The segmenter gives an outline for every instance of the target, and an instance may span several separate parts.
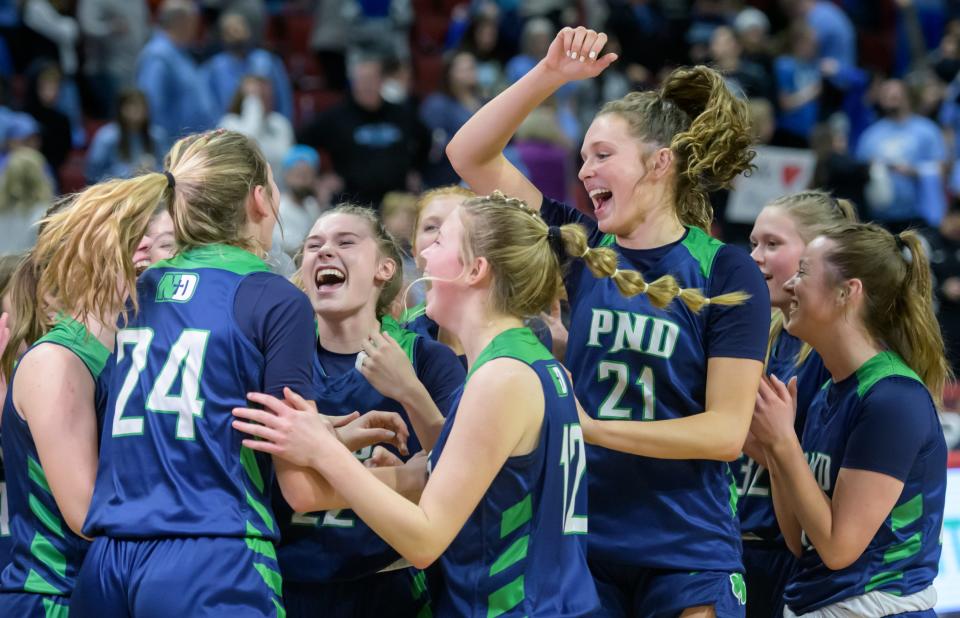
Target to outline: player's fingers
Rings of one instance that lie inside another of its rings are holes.
[[[309,401],[288,387],[284,387],[284,394],[286,402],[296,409],[303,411],[315,411],[315,405],[313,402]]]
[[[278,442],[282,437],[279,433],[268,427],[254,423],[249,423],[237,420],[233,420],[232,423],[233,428],[243,433],[274,443]]]
[[[574,34],[574,30],[569,27],[565,27],[560,31],[559,35],[563,40],[563,51],[565,56],[570,57],[573,42]]]
[[[277,454],[281,451],[276,445],[270,442],[252,439],[243,439],[241,445],[251,450],[272,454]]]
[[[360,414],[357,410],[348,415],[342,416],[331,416],[327,415],[326,417],[334,428],[341,427],[350,423],[360,417]]]
[[[235,417],[255,422],[270,427],[277,427],[280,418],[274,414],[263,410],[248,408],[235,408],[231,411]]]
[[[588,29],[584,38],[581,48],[579,61],[593,60],[591,54],[598,35],[595,31]]]
[[[595,60],[599,58],[602,50],[607,43],[609,37],[603,32],[599,32],[592,42],[588,52],[588,58],[591,60]]]
[[[618,59],[618,54],[610,52],[604,55],[597,60],[596,66],[599,67],[601,72],[610,66],[614,62]]]
[[[255,403],[257,403],[269,409],[278,415],[288,414],[291,410],[290,407],[275,397],[268,394],[251,392],[247,394],[247,399]]]
[[[570,59],[583,61],[582,49],[584,40],[588,30],[581,25],[574,30],[574,35],[571,47]]]

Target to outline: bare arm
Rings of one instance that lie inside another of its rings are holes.
[[[723,461],[732,461],[739,457],[750,425],[763,363],[754,360],[730,358],[712,358],[708,360],[706,398],[706,410],[702,413],[680,418],[657,421],[599,421],[591,418],[583,427],[586,441],[610,449],[642,456],[664,459],[709,459]]]
[[[68,526],[75,534],[80,535],[90,504],[95,483],[98,459],[97,418],[95,408],[95,383],[85,364],[74,354],[65,348],[55,345],[40,345],[22,359],[13,385],[15,405],[28,425],[38,453],[41,467],[56,503]]]
[[[263,439],[243,441],[250,448],[276,454],[319,471],[330,485],[373,530],[419,569],[429,565],[447,548],[480,501],[508,457],[528,453],[537,445],[544,412],[543,392],[539,381],[530,369],[511,359],[495,359],[482,366],[472,377],[458,407],[456,420],[442,454],[428,481],[418,504],[410,502],[376,477],[337,441],[329,430],[319,426],[313,416],[296,414],[290,417],[294,423],[287,430],[277,431],[277,416],[268,412],[252,410],[234,411],[237,415],[263,424],[235,423],[237,428]],[[271,410],[289,416],[269,402],[263,401]]]
[[[550,46],[545,58],[523,77],[481,108],[464,124],[447,145],[446,153],[455,170],[476,193],[486,194],[498,189],[508,195],[522,199],[532,208],[539,209],[543,199],[541,192],[502,155],[504,149],[523,121],[534,109],[567,82],[597,76],[617,58],[612,52],[601,57],[600,53],[607,40],[607,35],[580,27],[576,29],[566,28],[560,31]],[[577,56],[576,60],[570,56],[571,49]]]

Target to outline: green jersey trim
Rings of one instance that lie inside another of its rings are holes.
[[[856,372],[858,384],[857,394],[861,398],[878,382],[887,377],[896,376],[910,378],[922,383],[920,378],[894,351],[883,351],[874,356],[861,366]]]
[[[390,316],[383,316],[381,319],[381,331],[387,334],[397,342],[403,350],[411,363],[415,363],[415,344],[419,335],[403,328],[395,319]]]
[[[474,372],[487,362],[502,357],[513,358],[530,365],[538,361],[553,360],[552,354],[546,349],[529,328],[519,327],[504,331],[499,334],[483,349],[470,369],[467,376],[467,382]]]
[[[86,366],[95,380],[99,377],[106,365],[110,352],[102,343],[87,330],[85,326],[72,318],[61,314],[57,319],[54,327],[34,344],[51,343],[65,347],[78,356]]]
[[[702,229],[695,227],[687,227],[688,232],[682,242],[683,245],[699,264],[701,272],[704,277],[709,278],[712,271],[712,267],[719,250],[725,245],[720,241],[711,237]]]
[[[206,268],[225,270],[241,276],[257,272],[269,272],[269,268],[262,259],[246,250],[235,246],[220,244],[212,244],[187,250],[167,260],[163,260],[155,263],[149,268],[171,268],[188,270]]]

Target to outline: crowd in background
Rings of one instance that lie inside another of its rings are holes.
[[[460,182],[443,152],[449,139],[483,103],[536,65],[560,26],[581,24],[607,32],[620,60],[598,79],[567,85],[527,118],[507,154],[547,196],[590,208],[577,177],[581,136],[601,104],[633,90],[652,88],[671,67],[702,62],[722,70],[734,90],[748,99],[758,145],[809,150],[816,159],[810,184],[856,202],[863,218],[878,221],[893,229],[920,228],[930,246],[940,320],[955,369],[960,362],[960,113],[960,1],[937,0],[427,0],[0,0],[0,255],[20,252],[32,245],[33,225],[54,197],[108,178],[127,177],[142,169],[162,169],[163,155],[175,138],[220,126],[248,134],[259,143],[283,193],[272,264],[288,272],[310,224],[328,206],[346,200],[381,209],[389,228],[408,247],[415,216],[415,196],[426,189]],[[725,218],[726,193],[716,193],[714,233],[730,242],[747,243],[743,225]]]

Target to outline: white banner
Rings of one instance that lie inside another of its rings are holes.
[[[741,175],[735,179],[726,210],[726,220],[735,223],[752,224],[763,207],[774,199],[783,195],[808,189],[812,180],[815,166],[815,156],[811,151],[767,146],[757,146],[754,163],[757,167],[750,176]]]
[[[939,568],[939,573],[934,583],[938,596],[938,601],[935,608],[938,612],[955,611],[960,611],[960,468],[948,468],[947,473],[947,488],[945,502],[944,523],[942,533],[942,550]]]

